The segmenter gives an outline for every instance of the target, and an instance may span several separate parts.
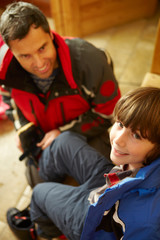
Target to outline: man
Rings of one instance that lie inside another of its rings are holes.
[[[105,155],[106,151],[106,147],[110,148],[107,141],[108,138],[106,130],[111,126],[111,116],[115,105],[120,96],[118,85],[113,73],[112,64],[111,59],[106,56],[104,52],[84,40],[77,38],[62,38],[57,33],[50,30],[46,17],[43,14],[37,7],[29,3],[23,2],[16,2],[9,5],[2,15],[0,22],[0,32],[2,37],[0,39],[0,83],[3,87],[2,92],[4,93],[6,102],[11,106],[7,113],[9,118],[14,121],[14,124],[17,131],[17,146],[22,150],[23,154],[22,159],[26,156],[36,157],[40,155],[38,150],[45,150],[61,132],[68,130],[80,133],[86,137],[89,144]],[[34,186],[39,180],[29,178],[28,180],[31,186]],[[31,166],[29,163],[28,168],[32,171]],[[32,178],[36,175],[34,171]]]

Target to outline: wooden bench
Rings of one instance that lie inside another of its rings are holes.
[[[146,74],[142,83],[142,86],[149,86],[160,87],[160,19],[157,27],[157,31],[155,45],[152,59],[152,63],[150,72],[146,73]]]

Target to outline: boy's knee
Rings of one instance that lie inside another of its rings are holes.
[[[32,195],[32,200],[35,204],[43,209],[45,202],[46,197],[48,193],[50,190],[51,188],[52,190],[52,184],[50,183],[41,183],[39,184],[38,184],[34,187]]]
[[[73,145],[75,142],[79,142],[81,141],[86,142],[86,138],[82,135],[71,131],[66,131],[62,133],[55,139],[55,144],[56,142],[58,147],[62,147],[64,150],[64,148],[69,146],[69,147]]]
[[[73,134],[74,136],[74,133],[70,131],[64,131],[66,132],[62,132],[56,139],[56,141],[58,141],[62,143],[66,143],[66,141],[72,137]]]
[[[37,184],[34,188],[33,190],[32,197],[33,201],[36,202],[37,202],[37,199],[39,199],[43,196],[42,195],[43,190],[44,189],[45,189],[45,186],[44,187],[43,189],[43,187],[43,184]],[[44,185],[46,184],[44,182]]]
[[[72,139],[73,137],[82,138],[86,138],[84,137],[80,134],[75,132],[69,131],[64,131],[66,132],[62,132],[57,138],[57,140],[64,141],[66,144],[66,142],[68,139]]]

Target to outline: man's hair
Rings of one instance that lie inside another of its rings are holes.
[[[122,122],[125,127],[130,127],[133,132],[138,131],[136,130],[140,131],[140,133],[142,137],[147,139],[154,144],[155,144],[155,148],[151,151],[149,155],[145,161],[144,164],[149,164],[159,156],[160,156],[160,88],[150,87],[142,87],[131,91],[122,97],[121,98],[117,103],[114,110],[114,121],[118,120],[118,121]]]
[[[31,26],[32,25],[36,28],[41,27],[46,33],[50,33],[50,30],[48,22],[46,18],[40,9],[32,4],[25,2],[20,2],[22,1],[18,2],[15,2],[7,6],[6,10],[2,13],[0,21],[0,34],[1,34],[4,41],[7,45],[9,45],[9,41],[19,39],[23,39],[27,34],[28,33]]]

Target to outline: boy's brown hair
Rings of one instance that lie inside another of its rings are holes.
[[[117,103],[114,110],[114,121],[118,120],[122,122],[125,127],[130,127],[133,132],[138,131],[136,130],[140,131],[142,137],[147,139],[155,145],[154,149],[151,151],[144,163],[144,165],[148,165],[149,164],[159,156],[160,156],[160,88],[150,87],[142,87],[131,91],[123,96],[121,98]]]

